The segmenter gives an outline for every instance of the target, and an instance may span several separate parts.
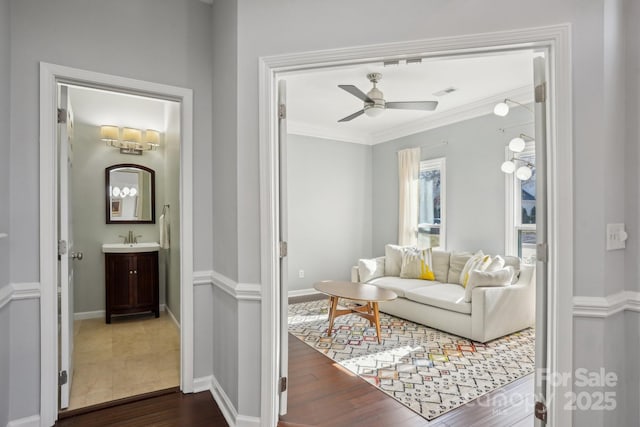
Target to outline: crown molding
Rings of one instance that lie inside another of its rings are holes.
[[[492,113],[495,104],[502,101],[506,98],[525,104],[533,102],[533,89],[530,85],[487,97],[446,111],[431,114],[426,118],[393,127],[380,132],[371,133],[351,132],[343,132],[331,127],[319,126],[298,121],[289,120],[287,127],[288,133],[292,134],[352,143],[368,145],[374,145],[433,129],[482,116]]]

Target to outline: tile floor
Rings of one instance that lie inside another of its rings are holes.
[[[179,330],[166,312],[162,312],[157,320],[153,315],[119,317],[113,319],[110,325],[105,323],[104,318],[74,321],[74,370],[69,410],[172,387],[179,386],[180,354],[179,350],[180,340]]]

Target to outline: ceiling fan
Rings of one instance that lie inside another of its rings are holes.
[[[381,91],[377,88],[376,84],[382,79],[382,73],[370,73],[366,76],[372,84],[373,82],[373,88],[366,94],[353,85],[337,85],[339,87],[360,99],[364,102],[364,108],[337,121],[340,122],[347,122],[363,114],[373,117],[380,115],[386,109],[402,109],[413,110],[432,111],[436,109],[438,101],[417,101],[395,102],[386,102]]]

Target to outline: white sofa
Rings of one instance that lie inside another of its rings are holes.
[[[386,275],[363,282],[394,291],[399,296],[396,300],[379,303],[380,311],[479,342],[486,342],[535,325],[535,266],[521,265],[518,257],[504,257],[508,265],[512,265],[517,272],[511,285],[498,287],[490,286],[473,288],[471,292],[471,302],[465,302],[465,289],[461,284],[460,274],[466,262],[473,254],[465,252],[447,252],[434,249],[432,253],[433,270],[435,274],[435,281],[417,279],[409,279]],[[358,266],[352,268],[352,282],[361,282],[360,272]],[[385,260],[385,256],[374,259],[381,265]]]

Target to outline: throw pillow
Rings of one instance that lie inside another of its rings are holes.
[[[502,269],[492,272],[473,270],[470,273],[468,282],[465,291],[464,298],[465,302],[472,302],[472,290],[477,287],[493,287],[510,286],[514,272],[512,267],[509,266]]]
[[[514,284],[519,280],[520,272],[521,268],[520,267],[521,261],[519,257],[515,256],[506,256],[504,257],[505,261],[505,266],[509,266],[513,267],[514,271],[514,275],[511,283]]]
[[[433,269],[436,280],[442,283],[447,283],[449,270],[450,260],[451,253],[442,250],[432,249],[432,255]]]
[[[402,263],[402,256],[403,252],[406,247],[392,244],[387,244],[385,247],[385,276],[399,276],[400,274]]]
[[[466,262],[474,255],[470,252],[461,252],[453,251],[450,256],[450,264],[448,273],[447,278],[447,283],[461,284],[460,276],[462,270],[466,264]]]
[[[477,253],[468,260],[463,269],[460,276],[460,284],[464,287],[466,287],[469,277],[469,273],[473,270],[477,270],[484,271],[488,267],[492,260],[490,255],[483,255],[482,251],[478,251]]]
[[[492,260],[485,270],[485,271],[490,272],[496,271],[501,269],[504,268],[505,264],[505,260],[500,255],[496,255]]]
[[[427,249],[406,248],[403,253],[400,277],[410,279],[435,280],[435,276],[432,269],[432,252],[431,248]]]
[[[358,270],[360,282],[364,283],[379,277],[383,277],[385,274],[385,257],[378,257],[380,258],[368,259],[360,259],[358,262]]]

